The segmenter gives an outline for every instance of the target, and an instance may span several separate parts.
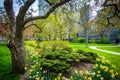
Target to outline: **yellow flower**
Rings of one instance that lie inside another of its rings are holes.
[[[106,72],[108,72],[108,67],[105,67],[104,70]]]
[[[35,68],[36,66],[37,65],[33,65],[32,68]]]
[[[44,80],[44,77],[42,77],[41,80]]]
[[[90,77],[88,77],[88,80],[92,80],[92,78]]]
[[[111,76],[113,79],[115,77],[114,73],[112,73]]]
[[[95,67],[98,67],[98,64],[95,64]]]
[[[31,72],[34,70],[30,69],[30,73]]]
[[[40,80],[40,78],[38,77],[36,77],[35,80]]]
[[[57,78],[53,79],[56,80],[57,80]]]
[[[38,65],[38,62],[36,62],[36,65]]]
[[[110,70],[111,75],[113,72],[113,70]]]
[[[62,72],[61,74],[60,72],[58,76],[62,76]]]
[[[98,74],[97,73],[97,77],[100,77],[102,75]]]
[[[27,70],[27,67],[24,67],[25,70]]]
[[[106,67],[101,65],[100,64],[100,68],[103,69]]]
[[[80,75],[83,75],[82,71],[79,71]]]
[[[117,71],[115,74],[116,75],[118,75]]]
[[[97,71],[97,73],[100,73],[100,71]]]
[[[36,72],[36,74],[39,74],[39,72]]]
[[[75,73],[78,74],[78,70],[75,70]]]
[[[73,78],[74,77],[70,76],[70,80],[73,80]]]
[[[40,67],[40,70],[42,70],[42,67]]]
[[[89,75],[90,74],[89,71],[85,71],[85,73]]]
[[[101,63],[105,63],[105,59],[100,60],[103,62]]]
[[[60,80],[60,77],[58,75],[57,79]]]
[[[100,59],[98,58],[95,59],[98,61],[100,61]]]

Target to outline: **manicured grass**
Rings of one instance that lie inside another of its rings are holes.
[[[19,80],[19,75],[11,73],[12,66],[10,65],[12,64],[11,59],[10,51],[9,50],[5,44],[0,44],[0,80]]]
[[[120,47],[97,47],[97,48],[110,51],[116,52],[120,53]]]
[[[118,55],[111,54],[104,52],[99,51],[88,48],[90,47],[86,48],[85,45],[86,44],[75,43],[71,43],[71,47],[75,49],[74,50],[80,49],[83,50],[91,52],[94,52],[101,56],[103,56],[107,59],[113,64],[116,66],[115,71],[117,71],[119,75],[119,79],[120,77],[120,66],[119,62],[120,60],[120,56]],[[114,44],[89,44],[89,46],[117,46]]]

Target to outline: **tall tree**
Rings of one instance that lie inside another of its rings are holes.
[[[26,65],[26,54],[24,44],[23,36],[23,32],[25,28],[25,24],[33,20],[42,19],[46,18],[58,7],[70,1],[71,0],[59,0],[54,2],[54,0],[45,0],[49,5],[49,7],[45,14],[42,16],[27,17],[25,18],[26,13],[30,7],[36,0],[18,0],[20,1],[24,1],[20,8],[18,13],[16,17],[15,15],[15,11],[13,9],[13,0],[4,0],[4,5],[5,9],[10,21],[10,29],[11,33],[10,38],[8,45],[9,48],[11,52],[12,62],[12,68],[13,72],[22,74],[25,73],[25,69],[24,68]]]

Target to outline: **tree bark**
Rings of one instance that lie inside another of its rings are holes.
[[[12,64],[12,70],[14,73],[18,73],[21,74],[25,73],[25,68],[24,70],[26,63],[26,57],[24,45],[23,39],[19,36],[17,36],[13,38],[10,38],[10,41],[8,43],[8,48],[9,48],[11,52]]]

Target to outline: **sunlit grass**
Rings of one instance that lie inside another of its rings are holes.
[[[120,47],[97,47],[97,48],[110,51],[116,52],[120,53]]]

